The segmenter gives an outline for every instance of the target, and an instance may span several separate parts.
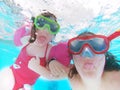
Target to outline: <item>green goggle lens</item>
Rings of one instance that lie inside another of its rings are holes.
[[[41,15],[42,16],[37,16],[35,19],[34,23],[36,27],[36,28],[41,29],[42,28],[46,28],[47,27],[50,33],[53,34],[57,34],[59,30],[60,27],[58,23],[48,18]]]

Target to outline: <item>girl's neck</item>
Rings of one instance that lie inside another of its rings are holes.
[[[32,56],[36,56],[36,55],[40,57],[44,57],[46,52],[47,47],[50,47],[47,45],[49,44],[40,46],[39,45],[35,43],[31,43],[28,47],[27,49],[28,55]],[[49,49],[50,48],[48,48],[48,49]],[[48,51],[48,50],[47,49],[47,51]]]

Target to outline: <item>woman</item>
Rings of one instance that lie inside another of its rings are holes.
[[[3,82],[0,82],[0,90],[16,90],[23,89],[25,83],[26,84],[33,85],[38,77],[40,76],[39,74],[31,70],[28,65],[29,65],[29,61],[33,58],[36,58],[38,60],[39,66],[45,67],[46,65],[47,60],[49,60],[49,55],[52,45],[48,42],[51,42],[55,35],[59,30],[59,24],[57,23],[55,15],[49,12],[46,12],[41,14],[35,18],[32,18],[33,22],[33,25],[31,29],[31,36],[28,44],[24,47],[22,49],[17,59],[14,64],[10,67],[2,70],[0,72],[0,80]],[[42,73],[44,69],[40,73],[44,75],[44,73]],[[31,66],[34,67],[36,70],[36,67],[35,66]]]
[[[113,90],[119,90],[120,78],[120,74],[119,69],[120,71],[120,65],[119,65],[117,60],[116,59],[111,53],[107,52],[109,48],[109,45],[110,41],[118,36],[120,36],[120,32],[118,31],[108,37],[106,37],[102,35],[96,35],[92,33],[88,32],[83,33],[76,37],[69,40],[68,43],[68,49],[70,53],[72,56],[74,63],[72,67],[69,72],[68,76],[70,80],[72,88],[72,90],[108,90],[106,89]],[[53,59],[49,63],[50,70],[53,75],[52,77],[48,76],[46,77],[49,79],[56,79],[54,78],[60,79],[63,74],[63,77],[61,78],[67,77],[67,74],[69,69],[68,66],[66,72],[63,73],[60,71],[67,68],[65,67],[57,61]],[[35,60],[31,60],[30,62],[32,66],[33,63],[35,67],[36,63],[37,64]],[[40,73],[40,68],[35,72]],[[50,75],[50,71],[46,74]],[[58,75],[56,78],[56,74],[58,73]],[[43,72],[46,73],[47,71]],[[57,47],[56,51],[58,49]],[[68,53],[67,50],[66,53]],[[35,70],[32,68],[31,68],[31,69]],[[57,65],[54,64],[56,63]],[[55,73],[55,77],[54,75]],[[111,84],[112,82],[112,86]]]
[[[115,58],[111,53],[107,52],[109,48],[109,43],[111,40],[119,35],[120,35],[120,33],[116,32],[116,36],[115,33],[108,37],[106,37],[102,35],[96,35],[92,33],[88,32],[85,32],[74,38],[70,39],[68,43],[68,47],[69,51],[72,55],[74,63],[74,66],[70,69],[69,76],[72,88],[72,90],[120,90],[120,86],[119,88],[120,82],[120,66]]]

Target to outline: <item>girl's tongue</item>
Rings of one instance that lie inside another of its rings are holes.
[[[44,36],[39,36],[37,41],[40,43],[44,43],[46,41],[46,37]]]

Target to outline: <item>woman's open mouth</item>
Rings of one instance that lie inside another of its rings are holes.
[[[85,63],[83,66],[84,70],[89,71],[94,71],[95,69],[95,67],[93,63]]]

